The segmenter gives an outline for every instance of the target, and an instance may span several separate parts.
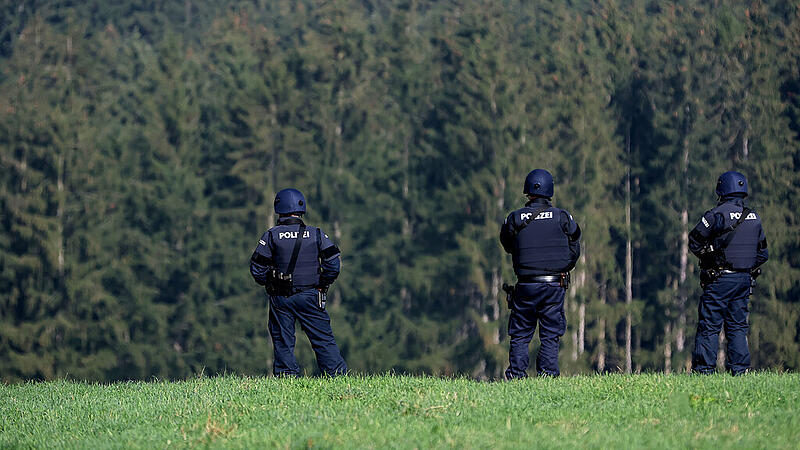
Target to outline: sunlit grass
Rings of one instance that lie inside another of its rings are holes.
[[[366,376],[292,379],[227,377],[194,379],[180,382],[137,382],[102,385],[62,381],[0,386],[0,447],[168,447],[225,446],[250,448],[269,447],[402,447],[513,448],[536,447],[694,447],[797,448],[800,423],[800,374],[757,373],[742,377],[677,375],[589,376],[488,383],[462,379],[398,376]]]

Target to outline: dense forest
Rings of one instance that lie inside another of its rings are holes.
[[[665,1],[376,0],[125,1],[5,0],[0,7],[0,380],[72,378],[101,381],[184,377],[225,373],[264,374],[272,367],[265,292],[250,279],[248,261],[261,233],[275,222],[271,204],[278,189],[296,186],[308,197],[308,223],[322,227],[343,251],[343,273],[330,292],[333,327],[349,367],[358,372],[457,374],[482,379],[499,379],[508,361],[507,310],[501,285],[514,279],[511,262],[498,243],[499,226],[508,212],[524,204],[523,179],[532,168],[550,169],[556,180],[555,204],[570,211],[583,228],[583,251],[567,296],[567,333],[560,344],[563,373],[664,371],[676,373],[688,370],[700,292],[696,260],[687,250],[689,231],[714,204],[717,175],[733,168],[749,176],[750,204],[762,216],[772,254],[751,300],[750,344],[755,368],[799,369],[800,361],[800,7],[795,1]],[[309,374],[317,371],[309,344],[298,329],[298,358]]]

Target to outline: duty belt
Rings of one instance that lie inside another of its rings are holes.
[[[561,282],[563,276],[559,275],[540,275],[536,276],[530,275],[525,276],[518,276],[518,283],[526,283],[549,282]]]
[[[720,269],[719,272],[724,274],[743,273],[749,273],[749,270],[744,269],[742,270],[722,269]]]
[[[751,282],[760,274],[760,270],[756,275],[750,270],[743,269],[741,270],[730,269],[719,267],[714,268],[702,269],[701,268],[700,277],[701,288],[706,289],[711,284],[717,280],[721,275],[726,274],[745,273],[749,273],[751,277]]]

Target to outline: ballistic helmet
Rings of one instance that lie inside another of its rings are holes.
[[[735,171],[728,171],[719,176],[716,187],[716,194],[721,197],[731,195],[745,197],[748,195],[748,188],[747,181],[744,175]]]
[[[280,190],[277,194],[274,201],[274,209],[276,214],[290,214],[294,213],[299,214],[304,214],[306,211],[306,202],[303,194],[299,190],[291,188]]]
[[[525,180],[523,193],[539,197],[550,198],[554,195],[554,183],[552,175],[547,170],[541,169],[535,169],[528,174]]]

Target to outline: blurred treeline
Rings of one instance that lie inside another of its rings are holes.
[[[500,284],[513,280],[512,266],[498,243],[499,225],[509,211],[523,205],[522,182],[529,169],[548,168],[556,178],[555,204],[571,211],[584,229],[583,251],[567,300],[568,331],[562,342],[561,362],[564,373],[603,371],[685,371],[690,357],[699,293],[697,261],[686,251],[688,230],[713,206],[716,176],[731,168],[749,176],[753,205],[765,221],[771,256],[751,302],[750,344],[755,368],[800,368],[800,225],[797,214],[800,198],[800,11],[796,1],[587,1],[457,0],[439,1],[301,0],[67,1],[5,0],[0,11],[0,380],[68,378],[95,380],[181,378],[200,373],[265,374],[271,366],[265,294],[249,277],[248,260],[262,231],[273,224],[272,201],[277,189],[299,187],[309,199],[308,223],[323,227],[343,250],[343,274],[330,293],[334,330],[350,367],[356,371],[460,374],[480,378],[499,378],[507,362],[507,310]],[[299,356],[309,373],[317,371],[309,345],[298,328]]]

